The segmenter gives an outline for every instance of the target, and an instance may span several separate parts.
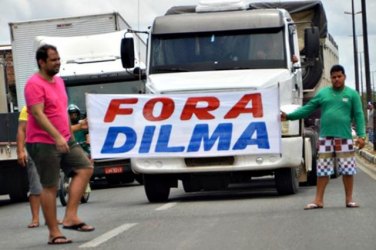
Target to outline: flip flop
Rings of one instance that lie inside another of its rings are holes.
[[[63,225],[63,229],[74,230],[81,232],[90,232],[95,230],[95,228],[86,224],[87,223],[82,222],[82,223],[75,224],[70,226],[67,226]]]
[[[35,228],[39,227],[39,223],[35,222],[30,223],[27,227],[28,228]]]
[[[350,202],[346,204],[346,208],[357,208],[360,206],[355,202]]]
[[[324,208],[322,207],[324,206],[320,205],[314,203],[311,203],[307,204],[304,208],[304,210],[321,209]]]
[[[53,245],[68,244],[72,243],[72,240],[68,240],[65,236],[55,236],[57,237],[53,237],[49,242],[48,240],[48,244]],[[59,240],[64,240],[62,241],[57,241]]]

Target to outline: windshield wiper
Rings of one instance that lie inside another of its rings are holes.
[[[250,67],[240,66],[236,66],[232,67],[216,67],[215,70],[235,70],[246,69],[250,69]]]
[[[154,68],[154,70],[153,71],[157,73],[166,72],[189,72],[190,70],[184,68],[176,67],[173,67],[169,68]]]

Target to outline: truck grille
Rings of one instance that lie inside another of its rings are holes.
[[[224,157],[214,157],[194,158],[185,158],[185,163],[186,165],[191,167],[200,166],[208,166],[227,165],[233,165],[234,163],[234,157],[232,156],[228,156]]]

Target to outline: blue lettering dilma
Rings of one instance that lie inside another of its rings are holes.
[[[146,154],[150,152],[150,150],[155,150],[155,153],[178,153],[186,151],[191,153],[194,152],[198,152],[202,148],[203,151],[210,151],[218,140],[217,151],[225,151],[230,150],[233,131],[233,124],[229,123],[222,123],[217,125],[212,134],[210,136],[208,124],[197,124],[193,129],[191,138],[187,147],[183,146],[169,146],[169,144],[172,132],[172,125],[163,125],[160,127],[158,136],[155,145],[155,149],[152,149],[154,135],[156,130],[156,126],[146,126],[141,139],[138,154]],[[107,134],[104,144],[101,151],[102,154],[108,154],[125,153],[131,151],[137,144],[137,134],[131,127],[110,127]],[[231,150],[243,150],[247,148],[247,146],[254,145],[261,149],[268,149],[270,148],[266,126],[264,122],[251,122],[246,128],[237,140]],[[115,147],[116,138],[122,133],[126,137],[125,144]]]

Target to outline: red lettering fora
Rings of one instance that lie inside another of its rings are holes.
[[[174,111],[175,107],[174,101],[170,98],[162,97],[158,98],[155,98],[151,99],[145,103],[143,110],[143,115],[147,121],[161,121],[170,118]],[[161,103],[162,105],[161,111],[159,115],[160,116],[155,116],[153,113],[154,108],[157,103]]]
[[[263,111],[261,95],[260,93],[255,93],[257,94],[247,94],[242,97],[231,109],[225,116],[224,118],[227,119],[232,119],[237,118],[240,114],[245,113],[249,113],[253,114],[253,117],[259,118],[263,117]],[[251,107],[246,108],[249,103],[251,103]]]
[[[214,97],[192,97],[188,98],[184,107],[182,111],[181,117],[181,120],[190,120],[194,114],[200,120],[206,120],[215,119],[214,115],[210,114],[210,111],[212,111],[218,108],[220,104],[218,98]],[[198,107],[199,102],[204,102],[208,104],[204,107]]]
[[[129,115],[133,113],[133,109],[131,108],[121,108],[119,107],[123,104],[135,104],[138,102],[138,98],[128,98],[124,99],[112,99],[110,103],[104,118],[104,122],[113,122],[117,114],[118,115]]]

